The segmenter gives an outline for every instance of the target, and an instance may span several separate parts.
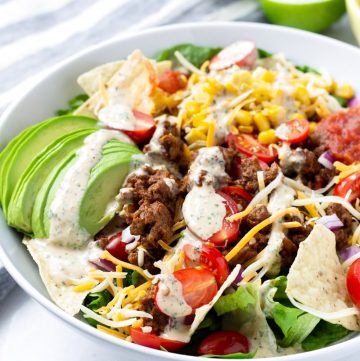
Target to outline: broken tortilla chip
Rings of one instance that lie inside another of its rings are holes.
[[[352,303],[347,292],[346,283],[346,277],[336,252],[335,234],[323,225],[319,224],[314,227],[306,240],[301,243],[296,257],[289,271],[286,291],[287,295],[304,305],[320,312],[331,313],[353,307]],[[353,315],[337,319],[328,320],[328,322],[339,324],[348,329],[356,331],[360,330],[359,316]]]

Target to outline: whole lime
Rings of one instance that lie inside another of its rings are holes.
[[[282,25],[289,26],[315,32],[320,32],[326,29],[338,20],[344,13],[346,9],[345,4],[345,0],[260,0],[264,12],[271,23]]]

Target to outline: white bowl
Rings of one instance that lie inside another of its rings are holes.
[[[55,110],[65,106],[66,102],[81,90],[76,83],[77,75],[99,64],[126,57],[133,49],[141,49],[147,56],[153,56],[162,49],[180,43],[189,42],[201,45],[223,46],[240,39],[251,39],[260,47],[272,52],[284,52],[288,58],[299,64],[307,64],[317,68],[326,68],[338,81],[347,82],[360,87],[360,72],[355,71],[360,63],[360,50],[344,43],[307,32],[277,26],[251,23],[205,23],[201,24],[182,24],[154,29],[118,38],[91,48],[76,55],[62,63],[48,74],[30,90],[16,101],[0,119],[0,150],[12,138],[26,127],[52,116]],[[101,332],[64,312],[51,301],[41,280],[36,266],[22,243],[20,235],[7,226],[1,212],[0,217],[0,256],[5,266],[16,281],[27,293],[55,315],[102,343],[107,347],[118,348],[119,354],[123,360],[188,360],[199,361],[199,358],[181,355],[154,350],[126,342]],[[356,337],[345,342],[316,351],[266,360],[294,361],[299,360],[327,361],[344,360],[360,351],[360,338]]]

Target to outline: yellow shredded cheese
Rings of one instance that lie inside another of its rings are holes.
[[[73,287],[73,291],[76,292],[82,292],[90,290],[96,286],[97,284],[98,283],[91,281],[89,281],[84,283]]]
[[[119,338],[122,339],[126,339],[127,335],[119,331],[117,331],[113,329],[106,327],[102,325],[98,324],[97,327],[97,329],[103,332]]]
[[[320,216],[317,210],[316,209],[314,204],[309,204],[304,206],[306,210],[307,210],[311,217],[315,218],[320,217]],[[299,199],[304,199],[308,198],[303,192],[297,191],[297,195]]]
[[[159,240],[158,243],[165,251],[170,251],[172,248],[167,244],[163,241],[161,240]]]
[[[259,231],[272,223],[277,220],[288,214],[299,214],[299,210],[297,208],[291,207],[274,214],[268,218],[258,224],[254,227],[248,232],[245,235],[225,257],[225,258],[228,262],[238,254],[242,248],[248,244],[248,243]]]
[[[239,220],[240,220],[245,217],[252,211],[253,207],[247,207],[245,210],[235,214],[226,218],[228,221],[233,222]]]
[[[117,284],[118,289],[119,288],[123,288],[123,279],[118,277],[116,280]],[[116,271],[118,272],[122,272],[122,266],[120,265],[116,265]]]
[[[207,147],[211,147],[215,145],[215,127],[216,129],[215,121],[213,121],[209,122],[207,137],[206,144]]]
[[[101,256],[102,259],[105,259],[110,261],[116,265],[119,265],[123,267],[123,268],[130,269],[137,272],[147,280],[149,280],[149,278],[146,274],[143,269],[137,266],[120,260],[112,256],[108,251],[104,251]]]
[[[174,232],[180,229],[185,227],[186,225],[185,221],[183,220],[180,221],[176,223],[172,226],[172,231]]]
[[[133,302],[138,294],[139,294],[139,292],[146,290],[152,285],[152,281],[148,281],[144,283],[136,288],[133,289],[128,292],[128,296],[123,302],[124,305],[127,305]]]
[[[336,177],[336,183],[345,178],[356,172],[360,171],[360,163],[354,163],[350,165],[347,165],[342,163],[338,161],[337,160],[334,164],[335,169],[341,173]]]
[[[303,225],[299,222],[295,221],[291,222],[285,222],[283,223],[283,227],[288,229],[297,228],[301,227]]]

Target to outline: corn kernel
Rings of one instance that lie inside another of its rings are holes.
[[[136,321],[135,321],[132,326],[134,328],[139,328],[143,326],[143,321],[144,320],[140,319]]]
[[[188,114],[191,115],[198,113],[201,110],[202,106],[199,102],[192,101],[188,101],[185,106],[185,108]]]
[[[275,105],[266,109],[266,114],[270,121],[273,127],[277,127],[280,123],[284,121],[286,116],[286,113],[284,108],[280,106]]]
[[[190,84],[195,84],[199,82],[200,81],[200,77],[199,74],[195,73],[194,73],[190,76],[189,81]]]
[[[307,89],[303,86],[298,86],[295,91],[294,93],[294,97],[298,100],[303,104],[305,105],[309,105],[310,103],[310,98]]]
[[[245,133],[253,133],[254,129],[254,128],[255,127],[251,126],[240,125],[238,128],[239,131]]]
[[[200,126],[204,125],[205,120],[209,112],[203,111],[192,116],[191,120],[192,122],[192,124],[195,128]]]
[[[277,138],[276,139],[275,131],[274,129],[270,129],[265,131],[260,132],[258,136],[258,140],[263,144],[271,144],[275,143]]]
[[[250,72],[246,70],[242,70],[232,75],[232,79],[233,83],[238,84],[244,83],[251,84],[252,82],[252,76]]]
[[[193,129],[185,136],[185,140],[186,140],[188,144],[191,144],[195,142],[195,141],[202,140],[206,141],[206,135],[202,132],[197,129]]]
[[[317,127],[317,123],[315,122],[310,122],[309,126],[309,130],[310,134],[314,133],[314,131],[315,131]]]
[[[229,82],[225,84],[225,89],[229,92],[234,94],[237,95],[239,94],[239,89],[233,84],[235,83]]]
[[[303,120],[307,118],[303,117],[305,116],[299,113],[294,113],[290,116],[290,120],[297,119],[301,119]]]
[[[271,128],[270,123],[266,116],[265,115],[261,113],[258,113],[254,115],[254,121],[259,131],[265,131]]]
[[[252,124],[253,120],[253,118],[250,112],[243,110],[239,110],[235,115],[235,119],[236,123],[237,123],[244,126],[249,126]]]
[[[348,84],[344,84],[337,87],[335,91],[335,95],[342,97],[346,99],[348,99],[352,98],[354,93],[353,90],[352,86]]]
[[[203,86],[203,91],[204,91],[210,94],[215,95],[223,90],[223,86],[220,82],[215,79],[210,78],[208,79],[207,79]]]

